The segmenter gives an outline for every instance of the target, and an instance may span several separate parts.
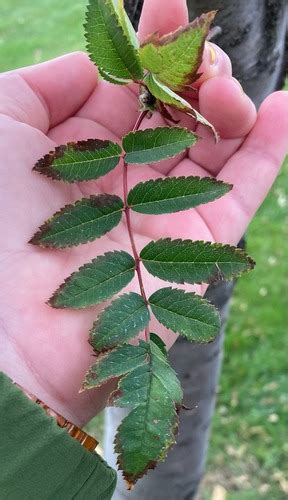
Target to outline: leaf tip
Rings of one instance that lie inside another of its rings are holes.
[[[78,392],[78,394],[81,394],[85,392],[87,388],[86,387],[85,381],[84,381],[81,386]]]
[[[126,471],[124,464],[122,460],[122,454],[121,456],[122,450],[120,444],[117,440],[117,434],[114,441],[114,449],[115,453],[118,453],[117,467],[122,473],[123,478],[126,484],[129,491],[133,490],[133,489],[138,481],[140,479],[144,476],[151,470],[156,468],[158,462],[152,459],[141,472],[134,473]]]
[[[53,301],[54,296],[54,295],[52,296],[44,303],[50,307],[55,308],[56,308],[58,307],[54,305],[54,299]]]
[[[227,192],[227,193],[231,191],[232,191],[232,190],[234,186],[233,184],[227,183],[224,181],[222,181],[224,186],[226,186]]]
[[[216,9],[209,11],[206,13],[204,15],[210,23],[212,23],[218,13],[219,9]]]
[[[135,485],[135,483],[128,481],[130,480],[125,479],[125,481],[127,488],[128,491],[132,491],[134,489]]]
[[[41,246],[40,244],[39,231],[37,231],[28,242],[28,244],[31,244],[37,246]]]
[[[36,232],[28,242],[28,243],[41,248],[58,248],[53,245],[54,244],[49,244],[49,242],[45,242],[43,239],[49,228],[49,224],[48,221],[42,225]]]
[[[247,259],[249,267],[248,271],[249,269],[249,271],[254,269],[256,265],[256,261],[255,261],[248,255],[247,254]]]
[[[65,150],[65,146],[59,146],[54,149],[48,153],[38,160],[33,168],[33,172],[34,171],[41,174],[51,178],[54,180],[58,180],[60,179],[59,175],[52,166],[55,160],[62,157],[64,154]]]
[[[46,305],[55,309],[60,309],[61,307],[58,302],[58,296],[59,292],[63,286],[62,284],[54,293],[46,302]]]

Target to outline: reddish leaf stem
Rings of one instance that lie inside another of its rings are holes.
[[[128,165],[124,159],[123,178],[123,183],[124,205],[124,210],[126,218],[127,228],[131,245],[136,266],[135,267],[138,279],[140,291],[143,298],[146,304],[148,304],[147,296],[145,291],[143,279],[141,271],[140,259],[135,242],[131,221],[130,212],[130,208],[127,203],[128,191]],[[139,116],[137,120],[133,129],[133,132],[136,132],[140,127],[144,119],[148,112],[148,110],[144,110]],[[145,339],[147,343],[150,339],[149,330],[148,326],[145,330]]]
[[[138,117],[133,129],[133,132],[136,132],[140,127],[143,121],[147,114],[148,114],[149,110],[143,110]]]

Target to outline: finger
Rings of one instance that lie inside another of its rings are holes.
[[[218,76],[206,80],[201,86],[199,93],[199,103],[200,111],[216,128],[218,132],[223,139],[228,138],[240,138],[246,136],[255,123],[257,116],[255,106],[251,100],[244,92],[236,79],[223,76]]]
[[[2,75],[0,79],[0,112],[18,121],[26,123],[46,133],[49,128],[56,125],[75,113],[87,99],[97,84],[97,71],[84,53],[78,52],[63,56],[41,64],[16,70]]]
[[[230,159],[220,173],[217,178],[233,185],[233,190],[211,207],[207,206],[199,207],[198,211],[203,217],[213,232],[215,240],[225,243],[236,244],[240,240],[253,216],[267,195],[276,177],[288,151],[288,92],[281,91],[273,94],[266,99],[260,108],[256,124],[238,152]],[[277,123],[277,127],[271,126]]]
[[[228,159],[235,153],[242,143],[247,134],[252,130],[257,118],[257,114],[255,106],[250,99],[243,91],[239,83],[234,79],[224,76],[218,76],[205,81],[202,85],[199,91],[199,105],[200,111],[215,127],[221,138],[221,140],[216,144],[211,133],[201,125],[197,127],[197,132],[203,140],[190,150],[190,158],[214,175],[217,175]]]
[[[139,28],[138,32],[140,40],[142,41],[150,34],[158,31],[161,36],[175,30],[180,26],[188,24],[188,12],[186,2],[186,0],[162,0],[144,0],[144,3],[139,24]]]

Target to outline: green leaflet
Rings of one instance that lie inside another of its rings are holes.
[[[109,349],[127,342],[143,330],[144,330],[148,323],[150,318],[149,310],[144,300],[140,295],[131,292],[123,295],[113,301],[111,305],[106,308],[100,315],[90,332],[90,343],[96,352]]]
[[[123,138],[123,147],[126,153],[125,160],[128,163],[154,163],[175,156],[196,143],[197,137],[195,134],[184,128],[176,127],[160,127],[155,129],[147,129],[130,133]]]
[[[216,142],[219,140],[219,136],[214,126],[195,109],[185,100],[159,81],[156,79],[154,75],[148,73],[144,78],[144,82],[148,89],[151,94],[158,100],[165,104],[184,112],[194,118],[197,122],[202,124],[208,127],[212,131],[215,138]]]
[[[62,180],[70,183],[95,179],[105,175],[116,167],[119,162],[122,151],[121,147],[117,144],[107,140],[90,139],[86,141],[80,141],[76,143],[70,143],[56,147],[55,150],[47,154],[36,163],[34,170],[51,178],[57,180]]]
[[[130,83],[130,80],[125,79],[121,79],[113,76],[108,72],[103,69],[104,68],[98,67],[98,71],[99,73],[102,78],[110,83],[118,85],[126,85]]]
[[[136,33],[130,20],[129,17],[126,12],[124,6],[124,0],[113,0],[115,11],[117,14],[121,25],[125,33],[127,38],[134,48],[138,50],[139,48],[139,42]]]
[[[191,23],[184,27],[180,28],[174,32],[160,37],[158,33],[151,34],[148,38],[142,45],[139,52],[141,62],[144,68],[152,73],[163,83],[173,90],[180,92],[200,77],[197,73],[202,60],[204,43],[209,31],[210,26],[215,16],[216,12],[212,11],[196,19]]]
[[[149,243],[141,252],[140,256],[143,263],[147,270],[153,275],[164,280],[177,283],[189,283],[191,284],[212,283],[219,280],[231,279],[253,269],[255,264],[251,258],[242,250],[228,245],[200,241],[182,240],[180,239],[172,240],[168,238]]]
[[[181,405],[182,397],[181,387],[174,372],[167,363],[167,359],[156,345],[151,342],[148,362],[144,365],[137,368],[120,380],[118,395],[114,400],[114,404],[121,407],[126,406],[134,408],[119,426],[115,441],[115,451],[119,454],[118,459],[119,468],[123,470],[123,475],[130,487],[151,468],[155,468],[155,463],[164,459],[169,449],[175,442],[175,435],[178,429],[177,407]]]
[[[159,322],[172,331],[180,334],[185,337],[190,341],[199,343],[212,341],[218,333],[220,328],[220,318],[218,312],[214,306],[207,301],[198,296],[193,293],[185,293],[185,291],[178,289],[172,289],[171,287],[161,289],[155,292],[149,299],[149,303],[154,314]]]
[[[123,4],[123,0],[113,0],[113,5],[120,24],[125,33],[126,36],[130,43],[135,49],[139,50],[139,42],[137,36],[128,16],[127,15]],[[111,83],[119,85],[126,85],[131,83],[131,79],[118,78],[110,73],[106,71],[102,68],[98,66],[98,70],[103,79]]]
[[[137,51],[127,37],[128,26],[124,28],[120,25],[123,21],[116,11],[113,0],[89,0],[86,17],[85,32],[86,39],[88,43],[87,47],[92,61],[104,70],[104,74],[108,72],[112,76],[120,79],[139,80],[143,77],[143,72]]]
[[[134,211],[147,214],[160,214],[171,213],[189,209],[214,200],[222,196],[231,190],[232,186],[208,177],[202,178],[191,176],[189,177],[172,177],[147,181],[138,184],[128,193],[128,204]]]
[[[157,345],[159,343],[163,343],[160,337],[154,334],[154,340],[148,343],[140,340],[139,345],[133,347],[136,352],[143,353],[143,349],[146,349],[146,356],[142,358],[143,360],[142,364],[139,363],[134,369],[145,367],[145,369],[142,373],[142,376],[145,372],[150,383],[149,378],[156,374],[161,384],[163,391],[169,396],[171,400],[178,404],[181,403],[183,395],[178,379],[174,371],[169,365],[167,357]],[[134,382],[136,383],[129,386],[132,379],[132,373],[120,380],[117,390],[112,393],[110,400],[115,406],[124,407],[128,407],[143,403],[143,399],[145,399],[145,394],[149,388],[149,384],[141,383],[137,384],[136,376]],[[157,336],[157,343],[155,341]],[[135,392],[133,389],[134,384]],[[140,392],[136,390],[138,388]],[[142,399],[141,390],[143,397]]]
[[[191,112],[192,108],[189,103],[170,89],[165,85],[156,79],[155,75],[148,73],[144,79],[144,83],[147,87],[151,94],[157,99],[163,103],[171,106],[183,111],[187,111]]]
[[[91,366],[91,367],[86,375],[82,388],[83,390],[97,387],[111,379],[117,377],[124,375],[134,369],[144,364],[148,357],[148,348],[146,343],[142,342],[138,346],[126,345],[120,346],[110,351],[108,351],[97,356],[95,364]]]
[[[122,201],[118,196],[112,195],[104,194],[102,195],[92,196],[88,199],[84,198],[72,205],[68,205],[63,208],[41,226],[38,231],[29,242],[42,247],[58,248],[62,248],[74,246],[92,241],[100,237],[119,224],[121,219],[124,206]]]
[[[91,262],[83,266],[69,277],[64,282],[49,300],[49,305],[55,308],[65,308],[80,309],[95,305],[111,297],[127,285],[133,278],[135,271],[135,263],[133,258],[127,253],[123,251],[115,251],[104,254],[98,257]]]
[[[151,332],[150,335],[150,340],[156,344],[161,351],[163,355],[165,355],[167,358],[167,350],[166,345],[160,337],[156,334]]]
[[[148,343],[140,341],[138,346],[124,345],[100,355],[87,374],[83,385],[83,389],[98,387],[109,380],[118,377],[122,377],[118,383],[118,388],[110,395],[110,404],[122,407],[131,407],[132,411],[123,421],[118,430],[115,440],[115,451],[119,454],[118,463],[123,472],[124,477],[131,486],[150,469],[154,467],[156,462],[164,459],[169,449],[175,442],[175,436],[178,426],[177,408],[181,405],[183,394],[178,380],[175,373],[168,363],[167,357],[158,346],[164,344],[160,338],[153,334],[153,339]]]

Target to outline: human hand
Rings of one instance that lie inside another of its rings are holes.
[[[63,280],[84,263],[109,250],[124,249],[131,252],[124,222],[107,235],[93,243],[63,251],[39,249],[27,243],[40,224],[63,206],[85,196],[99,192],[122,194],[121,165],[108,175],[96,182],[69,185],[58,183],[32,172],[35,162],[58,144],[95,137],[116,140],[133,128],[138,115],[136,88],[117,87],[98,80],[95,68],[84,54],[75,53],[35,66],[2,75],[0,79],[0,146],[2,165],[0,188],[1,230],[0,267],[1,282],[0,303],[0,368],[17,382],[67,418],[81,425],[92,417],[105,403],[108,388],[78,394],[86,370],[93,362],[92,351],[87,341],[88,332],[100,308],[96,307],[82,311],[54,310],[44,304]],[[230,60],[220,49],[210,44],[206,46],[197,102],[201,113],[214,124],[223,139],[216,146],[212,134],[201,126],[197,126],[197,133],[205,138],[187,154],[153,166],[129,166],[129,185],[133,186],[140,181],[168,175],[211,175],[234,185],[233,190],[221,199],[197,209],[166,216],[147,216],[133,213],[132,217],[138,250],[152,239],[164,237],[198,239],[237,244],[254,214],[270,189],[287,151],[288,143],[288,92],[277,92],[266,99],[257,115],[253,104],[232,77]],[[140,38],[158,29],[162,34],[187,23],[186,0],[170,0],[161,10],[160,1],[146,0],[139,30]],[[160,332],[169,347],[177,337],[157,324],[153,331]],[[148,295],[159,287],[159,282],[143,272]],[[157,114],[149,121],[144,121],[142,128],[163,125],[163,119]],[[195,123],[185,117],[180,124],[195,128]],[[138,291],[137,281],[127,288]],[[194,287],[199,294],[205,289]]]

